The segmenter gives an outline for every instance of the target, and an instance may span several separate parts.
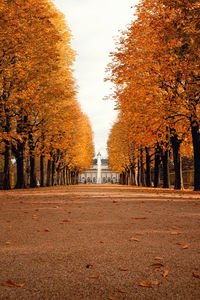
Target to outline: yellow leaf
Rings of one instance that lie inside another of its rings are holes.
[[[163,272],[163,277],[166,278],[168,276],[169,272],[170,271],[166,270]]]
[[[25,285],[22,283],[14,283],[14,282],[10,280],[6,280],[8,281],[4,282],[4,286],[9,287],[22,287]]]

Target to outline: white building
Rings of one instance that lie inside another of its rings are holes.
[[[109,167],[106,159],[101,159],[101,154],[99,153],[98,152],[97,159],[95,159],[92,167],[88,169],[86,169],[83,173],[79,174],[79,178],[78,179],[79,183],[91,183],[95,184],[99,183],[103,184],[108,183],[119,183],[120,178],[118,172],[113,172]]]

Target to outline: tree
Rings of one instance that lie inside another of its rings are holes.
[[[73,74],[73,63],[76,55],[71,47],[71,32],[65,23],[64,16],[59,12],[51,1],[45,0],[11,0],[3,0],[1,5],[0,12],[1,17],[0,26],[2,34],[0,38],[0,85],[1,89],[0,100],[0,136],[4,157],[4,168],[5,172],[4,185],[5,190],[10,188],[10,167],[11,155],[16,156],[17,172],[17,179],[16,188],[25,188],[27,183],[32,187],[37,187],[36,172],[36,157],[40,156],[41,172],[41,186],[45,185],[45,173],[44,166],[45,158],[49,160],[49,170],[51,170],[51,184],[56,184],[61,182],[56,176],[56,172],[60,173],[60,168],[64,165],[66,168],[66,162],[64,163],[65,150],[71,151],[70,146],[72,135],[78,129],[77,125],[80,121],[81,112],[75,99],[77,90]],[[90,124],[87,128],[90,139],[87,144],[92,144],[92,138]],[[30,182],[27,178],[26,168],[30,173]],[[89,153],[89,160],[91,160],[91,153]]]
[[[198,83],[198,73],[199,67],[197,49],[198,51],[198,43],[197,38],[199,29],[197,25],[198,15],[198,8],[197,1],[148,1],[150,0],[139,3],[137,11],[136,18],[128,28],[127,31],[123,32],[115,52],[111,53],[112,61],[108,67],[108,79],[114,83],[116,88],[115,93],[111,96],[115,99],[117,108],[123,113],[128,123],[134,122],[134,141],[138,147],[142,143],[147,147],[161,147],[163,152],[163,166],[166,166],[166,177],[168,168],[166,164],[169,148],[173,148],[176,179],[175,188],[181,188],[180,161],[180,145],[187,139],[188,127],[192,125],[192,133],[196,165],[200,161],[198,158],[199,149],[194,142],[199,140],[194,132],[194,124],[193,119],[197,122],[199,94]],[[195,167],[195,174],[198,174],[198,167]],[[200,176],[195,175],[196,182]],[[167,179],[164,185],[168,186]],[[187,124],[184,120],[189,121]],[[194,188],[197,189],[196,183]]]

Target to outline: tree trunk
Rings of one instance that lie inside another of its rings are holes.
[[[57,181],[56,179],[57,185],[61,185],[61,173],[60,164],[59,164],[56,171],[57,175]]]
[[[52,175],[51,173],[52,177],[51,180],[52,186],[56,185],[56,171],[55,160],[55,156],[53,156],[52,167]]]
[[[128,185],[132,185],[132,167],[131,169],[130,167],[129,172]]]
[[[120,175],[120,182],[123,186],[124,185],[126,184],[126,176],[124,170]]]
[[[45,158],[44,154],[43,150],[44,152],[44,148],[45,136],[43,130],[41,133],[41,148],[40,163],[40,187],[44,187],[45,183],[45,180],[44,167],[45,169],[44,165],[45,163],[44,158]]]
[[[199,191],[200,189],[200,141],[199,124],[196,122],[191,122],[192,139],[193,143],[194,162],[194,189],[195,191]]]
[[[74,172],[72,171],[70,171],[70,176],[71,180],[70,180],[72,185],[74,185]]]
[[[136,185],[136,170],[134,165],[133,164],[130,170],[130,175],[131,177],[130,184],[134,186]]]
[[[62,177],[63,175],[63,185],[66,185],[66,167],[64,167],[62,173],[63,173]]]
[[[30,163],[30,187],[33,188],[37,187],[36,172],[36,171],[35,164],[36,166],[35,157],[35,147],[33,139],[33,134],[31,133],[29,133],[29,147]]]
[[[143,154],[143,150],[141,147],[140,152],[140,162],[141,176],[141,185],[144,186],[145,186],[145,174],[144,169]]]
[[[125,171],[125,185],[128,185],[129,177],[129,171],[127,168]]]
[[[77,168],[76,173],[76,185],[78,185],[78,180],[79,172]]]
[[[17,165],[17,182],[15,188],[24,188],[26,187],[25,178],[25,151],[27,135],[27,125],[28,119],[27,115],[24,115],[24,111],[22,109],[20,112],[20,117],[17,124],[17,133],[22,136],[23,141],[18,140],[17,145],[16,163]]]
[[[66,185],[69,185],[69,169],[70,168],[66,167]]]
[[[137,182],[138,184],[136,185],[141,186],[141,170],[140,165],[140,161],[138,158],[137,167],[138,165],[137,170],[138,168],[137,177]]]
[[[146,154],[146,185],[147,187],[151,187],[151,158],[149,154],[149,150],[146,146],[145,148]]]
[[[51,180],[52,176],[51,177],[52,169],[52,161],[50,160],[48,160],[47,167],[47,186],[51,186],[52,184]]]
[[[72,181],[71,170],[69,168],[69,185],[72,185]]]
[[[161,152],[160,152],[161,150],[158,144],[157,145],[155,149],[155,158],[154,173],[154,187],[156,187],[156,188],[160,186],[160,156]]]
[[[122,177],[122,172],[120,175],[120,183],[122,186],[123,182]]]
[[[44,157],[42,154],[40,157],[40,187],[44,187]]]
[[[25,142],[22,142],[18,141],[17,144],[17,153],[16,157],[17,171],[17,182],[15,188],[19,189],[24,188],[26,187],[25,180],[25,164],[24,160],[25,146]]]
[[[135,174],[135,180],[134,178],[135,182],[135,185],[138,186],[138,166],[136,162],[135,167],[135,172],[134,176]]]
[[[69,168],[67,168],[67,174],[68,172],[67,176],[68,180],[68,185],[71,185],[72,184],[71,179],[71,172]]]
[[[169,150],[165,150],[163,156],[162,154],[163,170],[163,188],[169,188],[170,186],[169,168]]]
[[[173,134],[173,136],[171,136],[171,142],[173,153],[174,170],[175,172],[175,180],[174,189],[183,189],[183,183],[182,172],[182,168],[180,152],[180,147],[182,140],[178,139],[178,138],[177,134]]]
[[[30,156],[30,187],[33,188],[37,187],[36,173],[36,169],[35,164],[36,166],[35,156],[36,155],[32,154]]]
[[[126,185],[126,171],[124,171],[123,174],[123,185]]]
[[[4,158],[4,171],[3,188],[4,190],[8,190],[11,189],[11,178],[10,174],[11,170],[11,143],[8,139],[4,141],[5,145]],[[6,133],[9,134],[11,129],[10,122],[10,118],[7,114],[6,116],[6,121],[5,128],[4,128]],[[8,113],[7,109],[6,112]]]
[[[4,190],[8,190],[11,189],[11,178],[10,174],[11,170],[11,148],[10,141],[5,141],[5,145],[4,160],[4,171],[3,188]]]

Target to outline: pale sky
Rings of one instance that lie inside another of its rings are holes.
[[[94,134],[95,154],[101,152],[103,158],[107,157],[106,145],[110,129],[116,117],[116,111],[114,111],[114,101],[108,101],[102,99],[110,94],[111,84],[103,81],[106,75],[105,70],[110,61],[109,57],[109,53],[115,49],[114,37],[118,36],[119,30],[123,30],[133,20],[133,16],[135,11],[134,6],[140,1],[136,0],[94,0],[54,0],[55,5],[65,14],[67,23],[72,31],[73,38],[72,43],[72,47],[77,53],[75,67],[75,76],[79,88],[78,99],[81,105],[83,112],[87,114],[90,120]]]

